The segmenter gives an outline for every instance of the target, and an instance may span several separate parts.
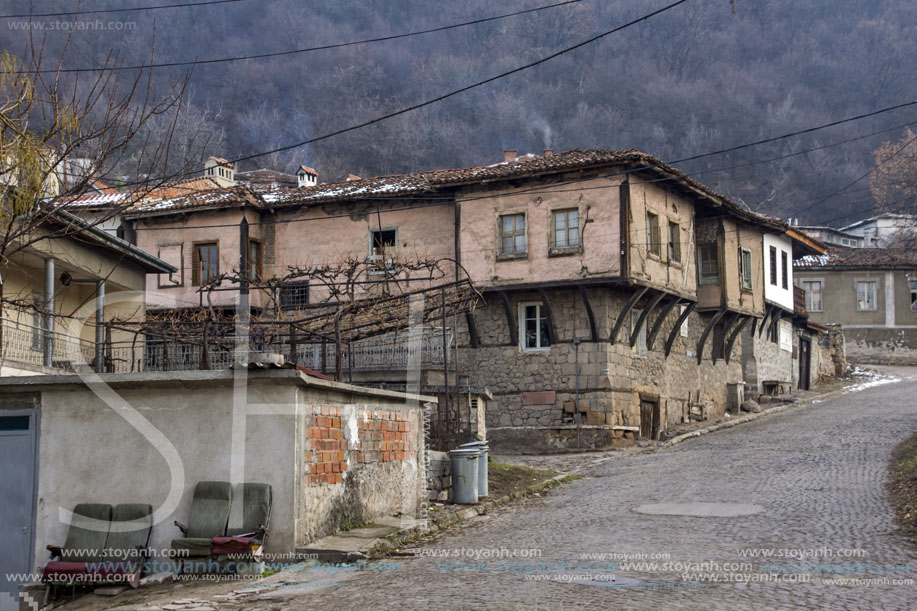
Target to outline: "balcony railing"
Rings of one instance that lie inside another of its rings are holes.
[[[3,323],[2,352],[4,364],[11,366],[18,364],[39,368],[45,366],[45,356],[47,332],[36,326],[15,321],[5,321]],[[84,363],[91,364],[95,356],[95,344],[96,343],[57,332],[50,332],[52,349],[50,362],[52,368],[72,372],[84,367]]]

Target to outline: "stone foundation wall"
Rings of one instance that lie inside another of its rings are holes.
[[[557,343],[542,352],[522,352],[517,345],[508,345],[511,341],[502,304],[492,298],[491,303],[474,314],[483,346],[468,348],[466,329],[459,330],[460,360],[473,383],[487,387],[495,397],[487,406],[488,438],[502,449],[525,449],[527,436],[510,432],[551,429],[553,433],[533,444],[540,446],[560,446],[569,442],[569,434],[557,432],[576,424],[575,413],[583,414],[581,424],[601,428],[600,433],[589,433],[594,444],[608,445],[615,436],[623,440],[639,431],[641,398],[659,401],[661,431],[685,420],[691,411],[721,416],[726,406],[726,382],[742,380],[738,346],[734,348],[730,364],[720,358],[714,366],[711,360],[712,333],[707,341],[701,366],[697,364],[696,343],[711,315],[693,313],[687,321],[687,337],[676,334],[670,355],[666,358],[662,349],[680,311],[678,307],[667,317],[651,350],[647,350],[644,339],[631,348],[629,340],[640,311],[633,312],[622,328],[614,346],[607,341],[616,320],[631,293],[625,290],[597,288],[588,290],[598,335],[604,341],[590,342],[589,324],[583,303],[574,289],[547,291],[554,317]],[[511,296],[512,311],[516,315],[519,303],[540,301],[539,295],[522,293]],[[664,303],[649,316],[645,324],[650,328],[663,309]],[[579,407],[574,403],[579,378]],[[578,348],[571,342],[575,336],[581,340]]]
[[[861,328],[857,329],[845,328],[844,333],[846,340],[846,353],[849,360],[854,363],[873,364],[917,365],[917,328],[883,328]]]

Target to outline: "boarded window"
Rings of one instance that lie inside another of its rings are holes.
[[[776,286],[778,282],[777,263],[777,249],[773,246],[769,246],[770,278],[770,285]]]
[[[789,287],[789,278],[788,253],[785,251],[781,251],[781,258],[782,280],[782,288],[787,291]]]
[[[175,267],[178,271],[172,274],[158,274],[158,287],[163,288],[174,286],[182,286],[184,281],[183,274],[183,244],[164,244],[159,246],[158,257],[165,262]]]
[[[657,215],[648,211],[646,215],[647,239],[647,251],[652,254],[659,256],[661,251],[659,227],[659,219]]]
[[[668,225],[668,259],[672,262],[681,262],[680,226],[678,223],[670,221]]]
[[[219,274],[218,257],[218,246],[217,242],[208,242],[194,244],[193,259],[192,285],[198,286],[205,284],[211,281]]]
[[[557,210],[553,212],[554,240],[554,248],[571,248],[578,247],[580,243],[579,216],[578,209],[574,209]]]
[[[718,273],[719,273],[718,265],[717,244],[715,242],[698,245],[698,253],[697,257],[698,263],[698,280],[699,284],[717,284],[719,281]]]
[[[518,255],[526,253],[526,223],[525,214],[511,214],[500,216],[500,253],[504,255]]]

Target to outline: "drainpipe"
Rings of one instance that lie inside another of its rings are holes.
[[[575,349],[575,391],[574,412],[576,419],[577,443],[577,449],[581,448],[581,417],[579,409],[579,398],[580,370],[578,356],[579,346],[581,341],[580,338],[573,338],[573,342]]]
[[[43,316],[45,339],[43,359],[44,366],[48,367],[52,367],[53,347],[53,336],[54,320],[52,314],[54,310],[55,265],[53,258],[48,258],[45,262],[45,304],[46,311]]]
[[[105,329],[103,324],[104,318],[105,290],[105,280],[97,280],[96,316],[95,341],[95,371],[100,373],[104,371],[104,365],[103,361],[105,337]]]

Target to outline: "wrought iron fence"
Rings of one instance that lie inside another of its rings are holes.
[[[57,332],[49,332],[37,326],[12,320],[3,320],[2,356],[5,362],[13,365],[17,363],[34,367],[43,367],[45,363],[46,338],[51,335],[51,367],[66,371],[75,371],[86,367],[92,363],[95,357],[95,342]]]

